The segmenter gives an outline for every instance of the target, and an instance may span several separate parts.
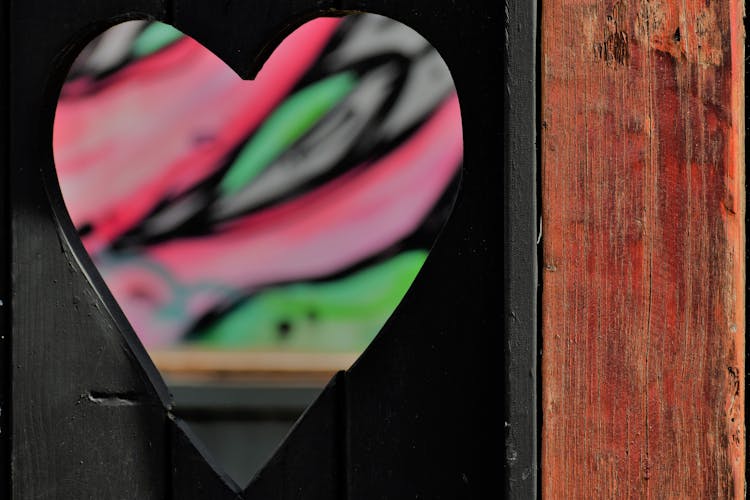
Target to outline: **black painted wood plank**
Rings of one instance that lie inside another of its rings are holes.
[[[504,111],[503,120],[504,129],[505,181],[504,277],[505,287],[505,343],[504,348],[506,364],[505,380],[506,430],[506,494],[509,498],[528,499],[537,497],[537,451],[538,445],[537,428],[540,423],[538,409],[538,369],[537,292],[538,275],[537,226],[536,131],[536,57],[537,21],[536,0],[506,0],[505,59]]]
[[[462,109],[465,149],[461,186],[454,210],[417,279],[390,321],[347,375],[350,468],[348,485],[350,498],[411,498],[454,499],[501,498],[503,491],[503,339],[504,319],[501,310],[503,282],[501,267],[503,198],[501,111],[501,5],[482,1],[458,6],[450,2],[432,2],[428,13],[416,3],[362,2],[415,28],[438,49],[453,73]]]
[[[136,362],[98,297],[93,292],[70,254],[65,251],[50,223],[32,215],[17,213],[14,223],[14,242],[13,395],[13,454],[14,498],[159,498],[163,497],[165,461],[163,433],[165,415],[162,403]]]
[[[11,498],[10,455],[10,444],[11,368],[10,346],[11,338],[10,264],[11,259],[10,246],[10,220],[8,150],[8,129],[9,107],[8,96],[9,70],[8,63],[9,35],[8,12],[9,2],[4,1],[0,3],[0,261],[2,265],[0,269],[0,498]]]
[[[9,159],[12,214],[13,354],[13,445],[12,452],[13,498],[60,498],[155,499],[166,496],[165,410],[166,390],[141,347],[87,257],[66,214],[55,178],[51,142],[56,93],[77,50],[111,20],[128,18],[135,10],[160,15],[164,7],[157,1],[73,1],[58,3],[37,0],[11,3],[10,18],[11,61]]]
[[[430,281],[417,279],[395,316],[348,375],[349,427],[349,498],[410,498],[455,499],[502,498],[502,416],[499,401],[502,388],[502,359],[495,350],[501,337],[500,317],[487,314],[493,284],[482,276],[482,259],[458,259],[455,268],[446,269],[437,264],[447,253],[467,255],[471,250],[459,247],[444,249],[438,245],[423,271]],[[453,292],[469,285],[485,294],[484,300]],[[425,287],[441,289],[443,298],[423,291]],[[454,241],[450,235],[461,228],[446,228],[446,237]],[[481,234],[483,228],[477,225],[473,227]],[[488,252],[494,247],[488,242]]]
[[[172,417],[168,422],[170,439],[171,459],[171,486],[172,498],[176,500],[201,500],[205,499],[218,500],[240,500],[239,488],[227,474],[213,464],[209,455],[187,425],[179,419]],[[252,442],[247,444],[252,447]]]
[[[344,445],[346,426],[342,419],[344,412],[345,379],[343,372],[336,375],[312,405],[308,408],[269,462],[256,476],[247,487],[243,497],[247,500],[283,500],[336,499],[357,498],[348,496],[346,491]]]

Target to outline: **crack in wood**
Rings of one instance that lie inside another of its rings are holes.
[[[142,404],[144,403],[137,394],[128,392],[120,393],[110,393],[95,391],[91,391],[84,395],[83,395],[81,399],[86,399],[90,402],[98,405],[114,407],[129,406],[134,406]]]

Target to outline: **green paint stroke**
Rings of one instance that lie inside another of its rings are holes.
[[[147,26],[136,39],[133,44],[132,52],[135,57],[144,57],[153,53],[167,46],[183,37],[183,33],[172,26],[163,23],[155,22]]]
[[[320,283],[300,283],[272,288],[246,301],[205,329],[191,336],[195,342],[209,347],[226,348],[285,349],[303,351],[361,352],[373,339],[403,298],[427,257],[427,251],[415,250],[402,253],[386,261],[336,281]]]
[[[256,177],[268,164],[274,160],[314,125],[350,92],[357,82],[353,72],[345,72],[321,80],[299,91],[291,96],[278,107],[263,124],[258,131],[243,149],[221,182],[219,188],[222,195],[231,195],[239,191]]]

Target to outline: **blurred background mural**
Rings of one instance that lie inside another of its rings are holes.
[[[189,351],[216,352],[359,353],[370,343],[407,291],[450,212],[456,195],[463,154],[459,105],[449,70],[435,49],[409,27],[377,15],[356,15],[343,18],[318,18],[297,29],[275,50],[253,82],[245,82],[203,46],[166,24],[133,20],[113,27],[91,42],[74,62],[60,95],[54,126],[54,153],[61,189],[71,217],[89,254],[149,353],[181,353]],[[247,482],[323,383],[306,384],[277,384],[269,396],[268,385],[211,386],[211,393],[201,393],[195,385],[172,385],[178,405],[216,455],[225,455],[224,464],[238,482]],[[276,414],[262,401],[276,401]],[[255,445],[252,453],[246,449],[249,437]]]
[[[225,64],[198,43],[165,24],[137,20],[117,25],[89,44],[74,64],[59,99],[54,130],[55,159],[65,203],[91,257],[143,343],[150,349],[195,343],[205,347],[316,351],[361,351],[372,339],[406,292],[452,207],[462,156],[462,131],[457,97],[448,69],[436,50],[410,28],[380,16],[360,15],[341,19],[321,18],[307,23],[287,38],[266,63],[253,83],[242,81]]]

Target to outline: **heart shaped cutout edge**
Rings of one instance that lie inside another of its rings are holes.
[[[450,102],[444,106],[442,113],[443,115],[448,116],[458,117],[458,122],[459,126],[458,131],[458,137],[460,142],[461,129],[460,128],[460,113],[458,110],[458,106],[457,99],[454,97],[452,102]],[[235,193],[231,193],[231,189],[232,182],[227,182],[223,184],[225,192],[230,192],[231,195]],[[386,172],[390,172],[392,173],[400,169],[393,167],[389,169],[382,169]],[[251,221],[254,223],[249,223],[246,225],[252,228],[257,228],[257,221]],[[450,132],[446,133],[443,129],[443,137],[450,136]],[[406,157],[410,156],[409,155],[400,151],[396,151]],[[85,89],[82,93],[79,88],[78,90],[73,91],[73,93],[80,92],[85,95]],[[421,142],[426,143],[428,142],[424,138]],[[449,204],[452,207],[453,200],[451,200]],[[259,74],[259,78],[255,80],[258,81],[261,77]],[[442,143],[443,144],[449,143],[447,141]],[[444,117],[442,121],[447,121]],[[272,214],[274,215],[278,217],[278,214]],[[268,66],[264,66],[264,69]],[[436,126],[432,128],[437,128]],[[443,223],[446,221],[444,219]],[[96,244],[93,245],[96,247]],[[434,155],[432,158],[434,159]],[[452,85],[452,79],[451,82]],[[265,214],[267,216],[269,215]],[[255,223],[255,225],[252,224]],[[91,233],[96,234],[97,233]],[[429,134],[424,134],[427,135]],[[421,141],[416,141],[419,142]],[[447,221],[447,216],[446,219]],[[441,226],[442,228],[442,223]],[[399,301],[400,303],[400,298]]]

